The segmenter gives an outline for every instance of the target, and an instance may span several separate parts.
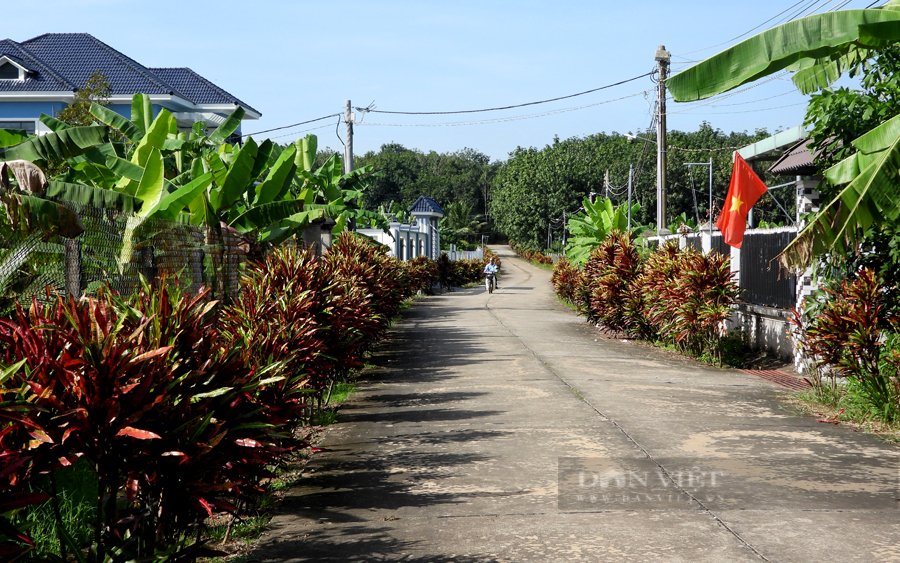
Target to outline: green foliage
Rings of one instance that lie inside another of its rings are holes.
[[[824,302],[818,303],[803,313],[796,311],[793,322],[800,330],[799,346],[813,361],[813,380],[819,395],[840,395],[832,378],[846,377],[854,381],[855,389],[864,399],[872,416],[890,423],[900,418],[900,344],[898,320],[891,312],[880,279],[872,269],[862,269],[853,281],[845,280],[824,290]],[[831,377],[830,386],[825,377]]]
[[[677,102],[699,100],[722,93],[785,69],[797,72],[795,82],[802,91],[809,93],[830,84],[856,61],[869,58],[868,49],[900,41],[900,3],[894,0],[878,8],[859,10],[847,10],[817,14],[795,19],[753,36],[669,78],[666,84]]]
[[[423,152],[394,143],[382,145],[378,152],[369,152],[356,158],[359,166],[371,165],[381,172],[380,176],[374,179],[365,196],[365,208],[374,210],[391,202],[398,202],[408,208],[420,195],[425,194],[434,199],[445,209],[448,204],[455,202],[471,206],[473,214],[484,215],[487,208],[485,202],[489,198],[491,182],[500,166],[499,162],[491,162],[488,156],[468,148],[452,153]]]
[[[583,202],[584,212],[569,219],[567,227],[571,236],[566,248],[566,256],[575,264],[579,266],[584,264],[593,250],[602,244],[613,231],[626,232],[629,228],[629,217],[627,205],[615,207],[611,199],[599,199],[593,204],[589,198],[585,198]],[[640,211],[639,204],[632,204],[631,217],[636,217]],[[634,221],[631,226],[633,231],[638,233],[646,229]]]
[[[439,222],[440,235],[442,246],[449,247],[450,244],[455,244],[462,248],[461,244],[472,244],[480,242],[481,236],[487,233],[487,223],[483,222],[483,216],[474,214],[474,204],[466,202],[454,202],[444,207],[445,215]]]
[[[60,121],[71,126],[86,126],[91,125],[96,121],[91,112],[91,105],[96,104],[107,107],[112,91],[111,85],[105,74],[96,69],[87,79],[84,87],[75,91],[74,99],[72,103],[57,113],[55,117]]]

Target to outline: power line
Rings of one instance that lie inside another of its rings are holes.
[[[275,139],[280,138],[297,135],[307,132],[315,130],[323,129],[332,126],[329,124],[316,127],[299,131],[289,133],[277,136],[269,137],[269,139]]]
[[[574,94],[538,101],[521,104],[490,108],[473,110],[417,112],[391,111],[356,107],[356,111],[365,112],[407,115],[436,115],[459,114],[475,113],[495,111],[511,109],[547,103],[576,97],[628,83],[648,76],[652,73],[647,73],[639,76],[615,83]]]
[[[642,91],[633,94],[614,99],[587,105],[538,114],[481,121],[467,122],[458,122],[431,124],[408,124],[386,123],[357,122],[358,126],[380,126],[403,127],[446,127],[461,126],[482,125],[516,121],[537,118],[585,109],[643,95],[646,91]]]
[[[802,4],[811,0],[800,0],[778,14],[749,30],[741,34],[726,41],[710,46],[673,56],[683,57],[686,55],[697,53],[725,45],[744,37],[771,22],[780,18],[785,14],[793,10]],[[835,11],[853,0],[845,0],[840,4],[829,11]],[[796,18],[798,14],[810,9],[807,7],[802,9],[793,16],[788,21]],[[865,8],[869,9],[881,0],[877,0]],[[812,0],[816,3],[822,0]],[[784,19],[783,17],[778,23],[780,24]]]
[[[805,106],[807,105],[807,102],[802,102],[798,103],[779,106],[769,107],[760,109],[739,111],[733,111],[717,112],[694,114],[695,115],[728,115],[748,113],[752,113],[775,110],[776,109],[781,109],[790,107]]]
[[[295,127],[331,118],[336,116],[340,116],[342,114],[330,114],[332,115],[325,116],[318,118],[289,125],[278,127],[272,129],[255,132],[241,135],[241,137],[245,137],[253,135],[258,135],[264,133],[286,129]]]
[[[790,91],[764,98],[750,101],[730,104],[714,104],[709,107],[731,107],[743,105],[748,105],[770,100],[776,98],[799,93],[795,90],[790,90]],[[667,101],[674,101],[674,98],[670,96],[667,96]],[[697,103],[695,102],[685,102],[688,103]]]
[[[747,35],[781,16],[807,0],[801,0],[775,16],[767,20],[761,24],[735,37],[721,43],[707,47],[677,55],[679,57],[707,50],[730,43]]]

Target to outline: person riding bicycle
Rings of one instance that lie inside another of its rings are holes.
[[[495,258],[491,257],[488,264],[486,264],[484,271],[485,274],[494,274],[494,287],[499,289],[497,272],[498,274],[499,268],[495,263]]]

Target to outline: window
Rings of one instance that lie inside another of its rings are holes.
[[[32,120],[24,121],[4,121],[0,120],[0,129],[24,130],[28,134],[32,135],[36,133],[36,122]]]
[[[7,63],[0,64],[0,79],[7,80],[18,80],[20,76],[19,68],[14,65],[7,62]]]

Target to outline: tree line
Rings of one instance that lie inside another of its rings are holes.
[[[494,236],[514,239],[531,248],[544,248],[549,227],[560,238],[563,212],[577,212],[585,196],[609,197],[617,203],[626,203],[629,166],[634,165],[633,201],[642,207],[634,220],[644,224],[656,223],[656,158],[655,131],[639,131],[634,140],[615,132],[561,140],[557,137],[542,149],[518,147],[505,162],[497,161],[476,150],[468,148],[449,153],[425,152],[392,142],[356,158],[355,166],[372,166],[377,173],[365,193],[365,208],[375,211],[394,202],[408,207],[421,195],[432,197],[446,210],[454,202],[470,207],[473,215],[486,216]],[[667,217],[669,224],[678,219],[694,225],[706,222],[709,216],[709,167],[695,167],[692,172],[684,163],[713,161],[714,221],[726,194],[731,176],[733,150],[770,136],[767,130],[726,133],[704,122],[696,132],[669,131]],[[768,195],[755,206],[755,221],[789,224],[791,220]],[[795,206],[793,192],[774,193],[793,216]],[[756,166],[758,175],[769,185],[784,183],[764,172],[768,163]]]

